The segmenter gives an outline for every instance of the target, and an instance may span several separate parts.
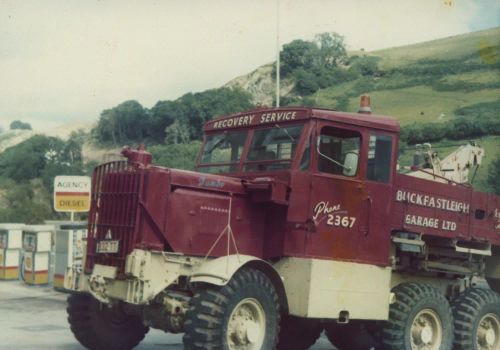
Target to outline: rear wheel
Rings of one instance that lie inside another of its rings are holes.
[[[390,306],[389,321],[387,321],[383,327],[382,337],[383,349],[394,350],[449,350],[452,348],[453,334],[453,320],[451,308],[446,298],[441,292],[429,285],[417,283],[404,283],[394,288],[393,291],[396,296],[396,302]]]
[[[282,316],[280,327],[279,339],[277,349],[280,350],[306,350],[314,344],[320,336],[323,329],[321,322],[317,320],[303,318],[291,316]]]
[[[196,292],[191,301],[190,307],[186,315],[184,342],[185,349],[212,349],[249,350],[274,349],[278,338],[279,326],[279,303],[277,294],[273,285],[267,276],[263,272],[252,269],[243,268],[234,275],[227,285],[219,288],[203,288]]]
[[[335,322],[328,323],[325,327],[326,334],[330,342],[339,350],[368,350],[377,345],[374,337],[368,329],[366,322],[352,321],[347,324],[342,324]]]
[[[455,339],[454,348],[458,350],[493,350],[500,349],[500,296],[493,291],[487,289],[475,288],[469,288],[453,302],[453,311],[455,322]]]
[[[73,294],[68,297],[68,308],[67,306],[68,319],[73,333],[76,339],[84,346],[93,350],[102,350],[106,349],[115,350],[127,350],[131,349],[140,343],[149,329],[143,325],[142,320],[139,316],[125,314],[120,305],[110,307],[100,303],[90,295],[86,294]]]

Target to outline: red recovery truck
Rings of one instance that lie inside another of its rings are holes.
[[[431,173],[432,180],[397,173],[399,124],[394,118],[372,115],[366,105],[358,114],[313,108],[277,108],[259,109],[214,119],[204,124],[205,137],[194,172],[153,166],[151,155],[142,149],[123,149],[127,160],[100,164],[94,171],[85,266],[68,270],[64,286],[71,291],[68,308],[70,328],[80,343],[90,349],[129,349],[139,344],[150,327],[183,334],[185,349],[228,349],[235,350],[282,349],[308,349],[325,329],[331,342],[340,349],[442,350],[500,350],[500,215],[500,199],[497,195],[476,192],[470,187]],[[415,173],[429,170],[413,168]]]

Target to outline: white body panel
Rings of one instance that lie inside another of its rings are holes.
[[[388,316],[391,293],[390,289],[391,269],[371,265],[337,261],[295,258],[284,258],[274,265],[283,279],[288,300],[290,314],[303,317],[318,318],[338,318],[341,312],[348,312],[349,318],[356,319],[387,320]]]

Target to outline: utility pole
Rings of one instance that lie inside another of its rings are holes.
[[[276,107],[280,107],[280,39],[279,41],[280,25],[279,0],[276,0],[276,14],[277,18],[276,39]]]

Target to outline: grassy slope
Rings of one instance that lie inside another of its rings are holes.
[[[372,98],[374,111],[378,114],[388,115],[397,117],[403,125],[413,122],[439,122],[447,120],[453,116],[453,111],[461,107],[482,102],[488,102],[497,100],[500,95],[500,89],[486,89],[478,91],[469,92],[443,91],[434,91],[430,86],[417,86],[395,90],[386,90],[370,92]],[[349,110],[355,110],[359,104],[358,97],[349,99]]]
[[[379,90],[368,92],[372,97],[373,110],[378,114],[390,115],[399,119],[403,125],[414,121],[427,122],[443,121],[452,116],[455,109],[472,104],[494,101],[500,97],[500,89],[493,88],[470,92],[456,91],[436,91],[426,84],[399,89]],[[467,56],[470,61],[470,55],[478,54],[474,61],[488,63],[500,61],[500,27],[478,32],[411,45],[370,52],[369,55],[381,57],[379,64],[380,69],[389,70],[419,63],[420,60],[455,60]],[[357,81],[353,81],[335,86],[320,90],[312,96],[318,106],[332,108],[336,107],[336,99],[353,88]],[[443,80],[447,82],[482,83],[491,83],[500,81],[500,70],[480,71],[447,75]],[[395,83],[404,81],[405,77],[392,76],[388,79],[383,77],[377,80],[382,85],[388,82]],[[356,96],[349,100],[348,110],[355,111],[359,102]],[[483,50],[487,46],[495,46],[498,51]]]
[[[413,63],[419,60],[428,58],[437,59],[448,59],[460,57],[482,52],[480,51],[488,46],[498,46],[500,43],[500,27],[485,30],[472,33],[445,38],[422,43],[374,51],[370,53],[383,58],[379,66],[383,69],[392,68]]]
[[[373,91],[368,93],[371,97],[374,113],[396,117],[403,125],[414,122],[440,122],[445,121],[453,116],[453,111],[461,107],[477,103],[494,101],[500,97],[500,89],[486,89],[478,91],[467,92],[445,91],[435,91],[429,86],[415,86],[401,89]],[[313,97],[315,100],[315,104],[322,107],[331,108],[335,107],[335,99],[345,91],[348,91],[355,82],[350,82],[334,87],[320,90]],[[359,97],[354,97],[349,99],[348,111],[355,111],[359,105]]]

